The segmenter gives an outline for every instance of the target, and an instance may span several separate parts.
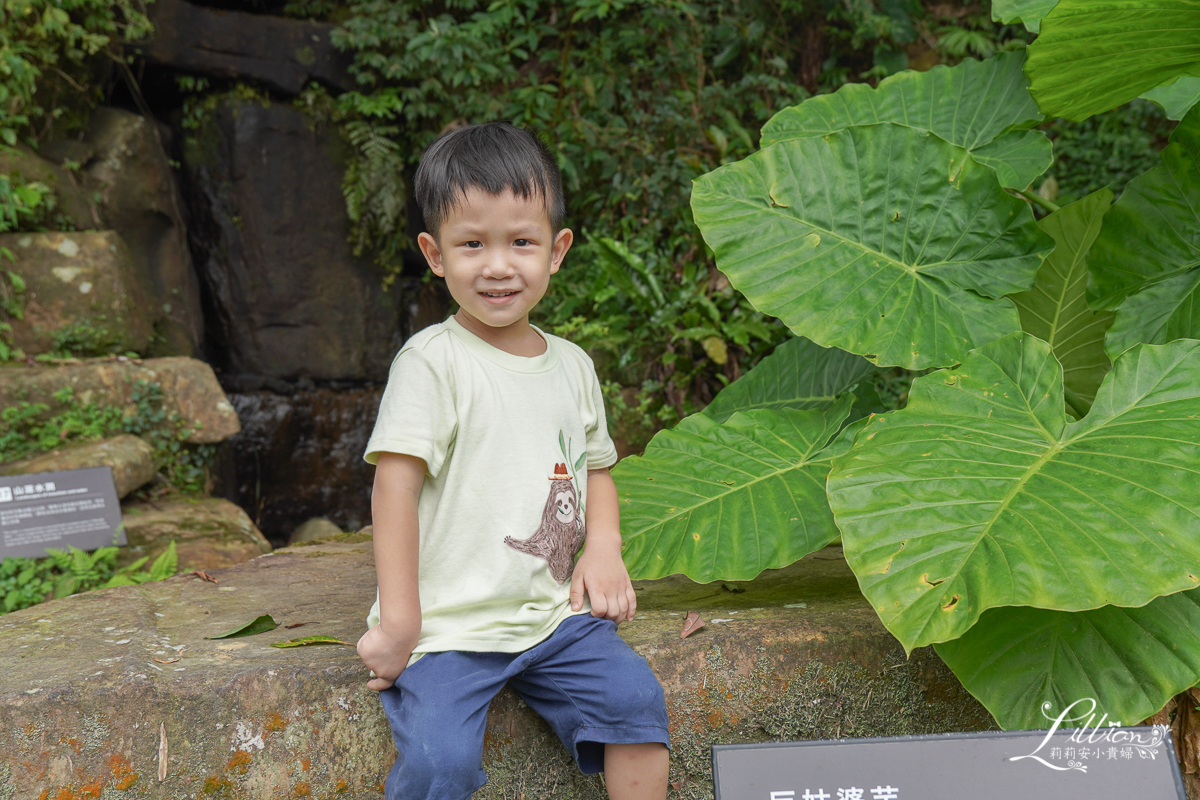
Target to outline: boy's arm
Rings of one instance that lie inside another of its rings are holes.
[[[618,622],[632,620],[636,609],[636,596],[621,556],[618,497],[615,485],[607,469],[589,470],[587,481],[587,503],[585,515],[586,537],[584,551],[574,568],[570,597],[572,609],[580,610],[585,592],[590,599],[593,616],[605,618]]]
[[[421,611],[418,587],[419,528],[417,504],[424,478],[425,462],[420,458],[392,453],[379,453],[372,497],[373,539],[379,596],[380,622],[360,638],[356,649],[363,661],[377,676],[367,683],[369,689],[379,691],[392,686],[404,668],[419,639],[421,628]]]

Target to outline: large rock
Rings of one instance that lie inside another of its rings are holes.
[[[0,465],[0,475],[7,476],[105,466],[111,467],[117,495],[120,499],[152,480],[155,475],[153,460],[153,448],[138,436],[126,434],[95,442],[80,444],[53,450],[24,459]]]
[[[242,101],[226,97],[186,141],[184,156],[191,224],[189,230],[196,265],[213,307],[208,320],[212,363],[229,374],[249,373],[268,377],[382,381],[402,338],[398,292],[381,290],[381,275],[367,256],[356,257],[346,238],[349,227],[341,187],[345,161],[344,144],[335,129],[320,127],[293,106]]]
[[[24,367],[0,367],[0,409],[24,401],[47,404],[50,414],[63,410],[65,405],[53,396],[63,388],[71,387],[73,400],[81,403],[123,407],[129,415],[135,412],[132,397],[139,381],[159,384],[163,391],[165,413],[178,415],[187,428],[186,442],[197,444],[210,444],[222,441],[240,430],[237,415],[217,381],[212,369],[205,363],[185,356],[142,360],[94,360],[58,366]]]
[[[53,191],[56,201],[56,211],[60,212],[79,230],[104,228],[98,209],[91,196],[91,187],[86,185],[84,179],[61,166],[62,158],[47,159],[35,153],[21,142],[14,147],[0,147],[0,174],[18,176],[26,182],[41,182]],[[85,150],[82,157],[86,160],[90,152]]]
[[[220,498],[172,498],[126,504],[122,508],[128,544],[121,551],[117,562],[123,565],[147,556],[151,562],[175,540],[179,570],[207,570],[231,566],[245,562],[271,551],[270,545],[244,511],[238,506]]]
[[[344,542],[297,547],[213,574],[219,585],[188,577],[76,596],[0,617],[0,741],[0,773],[13,798],[93,796],[140,798],[257,798],[308,797],[376,798],[395,752],[377,696],[365,688],[367,673],[351,647],[271,648],[269,643],[317,633],[355,642],[376,589],[370,544],[347,534]],[[673,798],[712,798],[709,745],[770,740],[907,734],[988,729],[993,722],[927,647],[909,658],[881,625],[834,547],[790,568],[766,574],[737,593],[675,579],[638,585],[639,618],[621,627],[623,637],[648,660],[665,687],[671,721]],[[597,778],[580,776],[548,727],[506,689],[490,706],[484,764],[492,781],[475,798],[596,799],[606,796]],[[230,640],[206,640],[266,612],[282,625],[306,622],[304,627]],[[698,610],[710,624],[685,640],[678,638],[683,614]]]
[[[146,59],[178,69],[232,79],[245,78],[253,79],[285,93],[295,95],[312,79],[342,92],[356,86],[347,70],[351,57],[337,50],[330,42],[331,24],[199,7],[179,0],[158,0],[147,8],[155,32],[150,40],[138,42],[133,49]]]
[[[357,530],[370,522],[370,495],[375,469],[361,459],[377,413],[381,389],[362,389],[342,392],[320,389],[285,396],[262,392],[229,395],[241,421],[242,431],[223,445],[216,471],[218,486],[217,492],[245,508],[255,509],[258,523],[269,539],[282,543],[296,527],[312,517],[326,517],[343,530]]]
[[[158,336],[153,355],[196,355],[203,342],[203,320],[198,283],[188,249],[186,229],[182,214],[182,201],[156,123],[135,113],[101,106],[92,114],[85,140],[91,156],[83,170],[86,181],[97,192],[101,200],[99,210],[104,226],[118,231],[129,249],[137,281],[152,300],[149,308]]]
[[[26,284],[23,321],[11,320],[14,341],[26,354],[34,355],[55,350],[56,334],[69,333],[74,346],[90,355],[130,352],[144,353],[152,335],[152,317],[147,313],[148,299],[136,277],[129,252],[120,236],[114,231],[0,234],[0,248],[9,249],[15,260],[5,267],[22,276]]]

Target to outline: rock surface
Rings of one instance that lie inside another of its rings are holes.
[[[259,524],[269,540],[284,542],[294,528],[312,517],[326,517],[343,530],[357,530],[370,522],[370,493],[375,469],[361,459],[375,420],[382,389],[362,389],[340,392],[322,389],[282,396],[267,391],[229,395],[242,423],[242,431],[223,445],[217,468],[219,494],[255,511]]]
[[[173,498],[124,504],[122,510],[128,545],[121,550],[117,560],[121,566],[148,556],[150,564],[175,540],[179,571],[216,569],[241,564],[271,551],[271,546],[243,510],[230,502],[217,498]]]
[[[375,590],[370,543],[351,533],[338,541],[298,547],[214,573],[219,585],[185,575],[156,584],[87,593],[0,617],[0,740],[0,785],[11,787],[5,800],[86,796],[113,798],[252,798],[319,797],[376,798],[395,753],[377,697],[365,688],[366,674],[352,647],[271,648],[269,643],[312,634],[356,641]],[[716,585],[699,586],[678,578],[638,584],[639,618],[621,628],[623,637],[650,662],[666,689],[672,728],[671,798],[711,798],[709,747],[712,743],[979,730],[992,722],[928,648],[908,658],[877,620],[836,548],[828,548],[787,569],[768,573],[734,593]],[[605,796],[597,778],[580,776],[549,729],[507,689],[491,704],[484,759],[491,781],[475,798],[537,798],[541,800],[597,800]],[[266,613],[282,625],[305,622],[304,627],[230,640],[204,640]],[[678,638],[683,616],[692,609],[710,621],[686,640]]]
[[[55,334],[68,328],[74,331],[74,339],[87,349],[89,356],[128,352],[145,353],[152,333],[152,317],[147,313],[148,298],[137,279],[130,254],[120,236],[115,231],[0,234],[0,248],[6,248],[14,255],[14,262],[5,266],[25,279],[24,320],[12,321],[14,342],[30,356],[55,350]]]
[[[249,78],[294,96],[312,79],[343,92],[354,88],[354,81],[346,70],[351,58],[332,46],[329,35],[335,25],[331,24],[199,7],[179,0],[158,0],[147,9],[155,31],[150,41],[140,42],[132,49],[149,60],[190,72],[198,72],[223,78]]]
[[[129,248],[136,279],[146,295],[153,300],[148,309],[161,340],[154,345],[154,355],[196,355],[202,346],[204,329],[198,282],[187,246],[186,228],[182,213],[182,200],[155,121],[117,108],[100,107],[93,113],[84,142],[92,154],[83,169],[83,177],[100,196],[99,212],[105,227],[116,230]]]
[[[125,407],[133,414],[131,395],[138,381],[156,382],[163,388],[165,412],[177,413],[188,428],[187,443],[210,444],[222,441],[241,430],[237,415],[221,388],[210,365],[185,356],[141,360],[93,360],[57,366],[25,367],[0,367],[0,408],[22,401],[47,404],[53,412],[63,409],[63,404],[53,398],[54,393],[65,387],[73,388],[73,399],[84,404],[90,403]]]
[[[7,476],[104,466],[111,466],[117,495],[120,499],[152,480],[155,474],[152,447],[137,436],[126,434],[94,442],[76,445],[53,450],[24,459],[0,465],[0,475]]]
[[[16,147],[6,147],[0,150],[0,174],[20,176],[26,182],[41,182],[53,190],[57,203],[57,210],[65,215],[77,229],[83,230],[103,228],[98,210],[90,195],[90,188],[82,185],[80,180],[60,165],[61,158],[47,159],[33,152],[24,143],[18,143]]]
[[[288,544],[292,545],[326,539],[339,535],[343,533],[340,527],[325,517],[316,517],[308,520],[295,529],[288,538]]]
[[[212,306],[207,316],[211,363],[228,375],[247,373],[283,379],[382,381],[403,337],[398,291],[381,289],[382,276],[367,256],[357,257],[347,239],[349,228],[341,187],[345,163],[345,146],[336,130],[319,126],[291,105],[242,101],[226,97],[186,139],[184,151],[191,249]]]

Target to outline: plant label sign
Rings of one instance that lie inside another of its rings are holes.
[[[110,466],[0,477],[0,530],[3,546],[0,550],[0,557],[42,557],[48,547],[64,549],[69,545],[85,550],[126,543],[121,511]]]
[[[1167,726],[1087,728],[932,735],[744,745],[717,745],[712,748],[715,800],[962,800],[1010,800],[1014,798],[1052,798],[1059,800],[1187,800],[1174,746]]]

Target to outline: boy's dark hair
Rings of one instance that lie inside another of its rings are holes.
[[[461,127],[446,133],[433,142],[422,157],[414,181],[414,193],[422,212],[427,230],[436,238],[447,214],[465,199],[466,192],[473,186],[493,196],[509,190],[522,199],[538,199],[543,200],[554,234],[561,228],[565,215],[565,203],[559,170],[553,157],[544,145],[532,133],[506,122],[494,122]]]

